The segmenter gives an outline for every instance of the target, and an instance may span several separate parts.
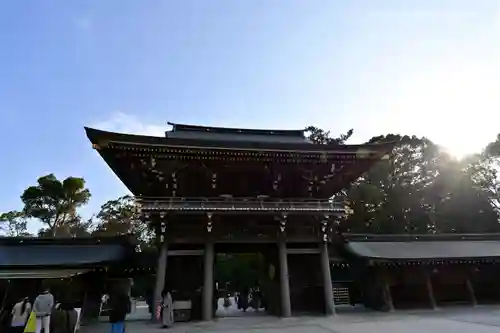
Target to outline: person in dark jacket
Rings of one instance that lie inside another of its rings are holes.
[[[249,304],[248,299],[249,301],[249,292],[248,288],[244,288],[242,292],[240,294],[238,298],[238,309],[242,309],[244,313],[245,312],[247,311]]]
[[[148,288],[146,292],[146,301],[148,306],[148,310],[150,314],[153,314],[154,298],[154,293],[153,289],[149,288]]]
[[[69,301],[65,303],[59,303],[55,308],[52,314],[51,325],[52,325],[51,332],[56,333],[74,333],[78,315],[73,306]]]
[[[130,299],[126,293],[120,292],[116,292],[111,295],[108,302],[110,310],[109,313],[109,320],[111,324],[111,333],[125,333],[125,320],[126,316],[129,311],[130,307]]]

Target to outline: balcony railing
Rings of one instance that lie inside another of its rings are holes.
[[[143,211],[157,211],[198,212],[256,212],[309,213],[319,213],[340,215],[345,213],[346,209],[343,204],[326,200],[304,199],[279,199],[263,197],[257,198],[228,197],[222,198],[178,198],[180,197],[164,198],[139,197],[135,199]]]

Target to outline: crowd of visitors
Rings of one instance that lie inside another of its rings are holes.
[[[264,299],[259,287],[253,288],[243,288],[243,290],[235,295],[236,300],[238,309],[242,310],[244,313],[250,307],[257,311],[263,307],[265,307]]]
[[[39,333],[41,332],[48,333],[52,332],[57,333],[66,333],[68,330],[53,328],[62,322],[59,317],[59,313],[56,314],[56,311],[60,311],[60,304],[54,305],[54,297],[48,288],[44,288],[42,292],[35,297],[33,302],[30,301],[30,297],[23,297],[12,305],[4,304],[2,311],[2,319],[3,327],[6,332],[19,333]],[[67,326],[68,322],[65,315],[64,325]],[[53,315],[55,320],[51,323]]]
[[[20,298],[10,302],[6,299],[4,299],[0,315],[0,332],[15,333],[74,333],[78,320],[78,314],[71,302],[56,302],[54,297],[46,286],[38,295],[32,295]]]

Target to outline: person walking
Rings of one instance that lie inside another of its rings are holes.
[[[153,310],[154,304],[154,292],[152,288],[150,287],[149,287],[146,292],[146,302],[148,306],[148,310],[149,314],[153,314],[154,308]]]
[[[56,305],[54,310],[51,316],[51,324],[53,333],[74,333],[78,315],[74,308],[73,304],[70,302],[61,302]]]
[[[130,298],[128,296],[124,291],[116,290],[110,297],[108,301],[109,307],[109,320],[111,324],[111,333],[125,333],[125,322],[126,316],[131,306]]]
[[[238,300],[238,309],[240,309],[244,311],[242,312],[246,312],[248,308],[249,298],[249,292],[248,288],[245,287],[242,292],[241,291]]]
[[[168,290],[164,290],[162,293],[162,322],[163,328],[168,328],[172,326],[174,322],[173,300],[171,294]]]
[[[11,328],[10,333],[23,333],[25,327],[31,311],[31,305],[27,297],[25,297],[15,304],[11,312],[12,319],[11,320]]]
[[[53,306],[54,308],[54,298],[49,289],[45,288],[43,292],[37,296],[33,304],[33,311],[35,315],[36,319],[36,328],[35,333],[40,333],[43,327],[44,333],[50,333],[50,322]]]

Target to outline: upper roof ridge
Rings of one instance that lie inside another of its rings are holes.
[[[240,134],[280,136],[295,137],[300,137],[305,139],[305,129],[288,130],[284,129],[262,129],[240,128],[226,127],[210,126],[206,126],[185,124],[181,124],[169,122],[168,121],[168,125],[172,126],[172,130],[166,132],[208,132],[230,134]]]
[[[225,141],[243,141],[252,142],[275,143],[310,143],[305,134],[305,129],[301,130],[282,130],[260,129],[234,128],[180,124],[168,122],[168,124],[172,126],[172,130],[164,132],[167,138],[190,139]]]

